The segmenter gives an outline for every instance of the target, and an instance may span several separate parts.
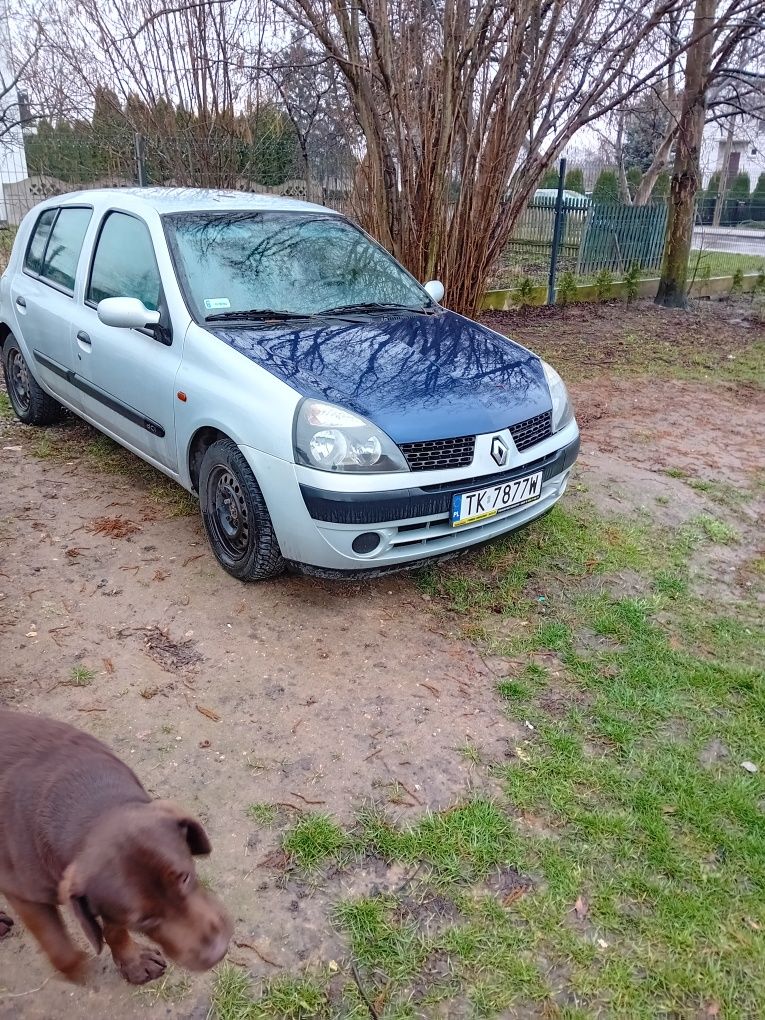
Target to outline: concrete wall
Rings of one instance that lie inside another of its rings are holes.
[[[697,278],[690,287],[690,295],[697,298],[724,297],[731,293],[733,282],[733,276],[722,276],[702,280]],[[482,310],[506,310],[519,307],[513,290],[492,290],[483,295]],[[637,299],[653,299],[658,291],[659,278],[640,280],[637,285]],[[578,285],[573,303],[600,301],[595,284]],[[539,286],[534,288],[525,304],[532,306],[540,306],[546,304],[547,286]],[[623,282],[615,282],[611,289],[611,298],[627,300],[627,288]],[[744,274],[743,279],[743,292],[753,292],[760,277],[756,274]]]

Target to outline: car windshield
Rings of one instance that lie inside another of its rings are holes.
[[[398,305],[420,310],[432,304],[426,292],[392,257],[350,222],[332,214],[270,212],[173,214],[164,219],[187,301],[199,320],[234,318],[236,313],[257,318],[258,311],[308,315],[360,305]]]

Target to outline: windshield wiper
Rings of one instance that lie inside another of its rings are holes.
[[[414,307],[396,303],[362,302],[338,306],[327,309],[324,309],[316,314],[321,316],[359,312],[374,311],[405,311],[417,314],[432,314],[432,309],[423,306],[419,307]]]
[[[299,313],[282,310],[264,309],[252,309],[240,311],[233,311],[211,314],[204,317],[206,322],[233,320],[267,321],[274,320],[304,319],[313,317],[311,313]]]

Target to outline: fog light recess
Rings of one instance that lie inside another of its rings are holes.
[[[367,554],[373,552],[379,545],[381,540],[379,534],[374,532],[366,532],[355,537],[352,543],[352,550],[358,554]]]

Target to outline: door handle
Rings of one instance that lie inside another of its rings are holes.
[[[26,308],[26,299],[22,296],[18,296],[16,299],[16,303],[18,307],[22,308]]]
[[[91,340],[88,333],[81,330],[76,334],[77,340],[86,345],[91,346]]]

